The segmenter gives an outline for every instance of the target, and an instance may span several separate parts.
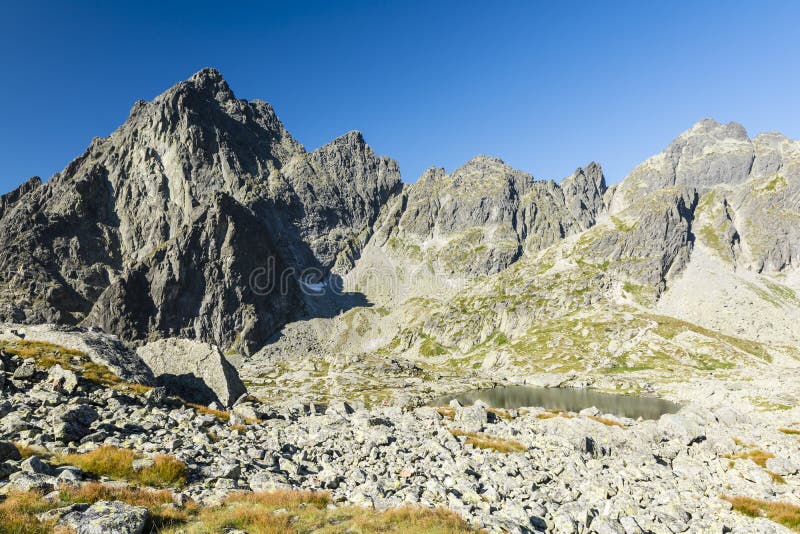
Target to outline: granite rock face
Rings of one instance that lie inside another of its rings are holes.
[[[531,175],[513,169],[497,158],[478,156],[450,174],[439,168],[431,168],[414,184],[406,188],[396,215],[396,225],[382,236],[383,246],[391,253],[415,255],[434,264],[436,269],[446,274],[480,275],[500,272],[526,253],[533,253],[594,224],[596,217],[606,209],[602,198],[606,188],[602,171],[594,162],[585,170],[580,168],[560,186],[552,181],[535,180]]]

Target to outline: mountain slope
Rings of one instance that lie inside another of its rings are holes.
[[[402,185],[396,161],[376,155],[358,132],[350,132],[309,153],[288,133],[269,104],[237,99],[217,70],[205,69],[149,102],[136,102],[127,121],[107,138],[95,139],[83,154],[45,184],[35,177],[0,199],[0,320],[94,325],[137,345],[165,337],[189,337],[216,344],[237,360],[256,391],[280,394],[295,387],[311,397],[369,391],[374,394],[534,376],[543,372],[578,372],[598,377],[681,376],[674,371],[707,372],[797,355],[800,275],[800,144],[775,133],[749,138],[742,126],[703,119],[613,187],[607,187],[601,167],[593,162],[560,181],[537,180],[493,157],[478,156],[451,172],[432,167],[414,184]]]

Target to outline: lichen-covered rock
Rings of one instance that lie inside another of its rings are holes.
[[[77,511],[67,514],[61,518],[59,523],[75,530],[76,534],[105,534],[109,533],[122,534],[143,534],[150,516],[146,508],[139,506],[134,506],[118,501],[98,501],[83,511]]]

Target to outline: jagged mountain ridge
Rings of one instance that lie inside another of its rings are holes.
[[[716,160],[712,177],[703,172],[664,184],[658,172],[651,177],[640,167],[618,185],[605,189],[600,169],[591,165],[558,184],[535,182],[529,188],[548,200],[534,218],[535,240],[521,238],[525,212],[514,172],[493,158],[477,157],[449,175],[435,168],[397,197],[379,218],[374,234],[348,278],[378,309],[356,308],[334,319],[295,324],[246,364],[243,372],[261,385],[264,396],[289,389],[300,395],[324,391],[334,396],[352,391],[352,382],[380,384],[401,396],[409,384],[424,391],[432,380],[450,384],[471,376],[471,381],[533,378],[544,372],[594,374],[605,380],[643,372],[674,379],[707,370],[800,356],[794,348],[800,338],[795,326],[800,319],[799,280],[793,254],[795,243],[793,220],[799,215],[796,143],[771,133],[767,136],[782,141],[779,165],[741,165],[736,151],[729,166],[715,152],[741,142],[742,127],[703,120],[666,150],[673,154],[687,136],[708,136],[695,140]],[[466,186],[453,198],[451,184],[460,180]],[[622,206],[620,199],[636,188],[630,202]],[[307,373],[312,361],[314,369],[328,368],[324,374]],[[462,174],[480,176],[475,182],[463,178]]]
[[[136,344],[163,337],[189,337],[217,344],[229,351],[252,355],[289,321],[320,315],[318,308],[291,279],[285,294],[257,295],[249,289],[248,278],[255,268],[270,265],[276,271],[311,269],[344,277],[352,290],[380,308],[358,307],[340,316],[312,321],[316,330],[291,339],[291,327],[266,351],[301,358],[329,349],[333,354],[418,353],[424,344],[439,356],[473,362],[501,349],[486,342],[501,334],[527,350],[514,350],[514,357],[540,358],[543,351],[528,342],[537,329],[587,311],[605,316],[657,311],[723,330],[730,327],[683,315],[670,288],[680,286],[700,252],[737,288],[770,292],[768,283],[739,275],[778,273],[779,313],[796,312],[793,293],[798,246],[798,143],[772,133],[749,139],[741,126],[704,120],[680,136],[667,150],[643,163],[619,184],[607,189],[601,167],[594,162],[558,183],[534,179],[494,158],[478,156],[450,174],[432,167],[415,184],[403,186],[396,161],[375,155],[358,132],[349,133],[310,153],[291,137],[267,103],[238,100],[217,71],[206,68],[150,102],[136,102],[127,121],[106,139],[95,139],[85,153],[45,184],[34,178],[0,199],[0,303],[0,319],[21,322],[50,322],[98,326]],[[353,317],[368,334],[353,336]],[[548,346],[546,356],[558,359],[558,351]],[[754,337],[747,328],[737,334]],[[764,210],[779,217],[761,217]]]

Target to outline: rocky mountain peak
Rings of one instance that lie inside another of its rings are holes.
[[[745,128],[740,124],[736,122],[730,122],[726,124],[722,124],[715,120],[710,118],[704,118],[697,122],[690,128],[681,134],[679,136],[673,144],[679,140],[694,137],[705,137],[718,140],[733,139],[741,141],[745,141],[749,139]]]
[[[653,156],[635,168],[618,186],[611,203],[611,212],[617,213],[632,205],[636,198],[642,194],[673,186],[686,186],[695,188],[702,193],[719,184],[737,185],[749,179],[756,153],[753,144],[743,126],[733,121],[723,125],[712,119],[703,119],[681,134],[663,151]]]
[[[196,91],[210,95],[216,99],[222,101],[236,98],[234,94],[218,70],[208,67],[199,71],[190,77],[185,83],[192,85]]]
[[[461,171],[502,171],[511,170],[513,169],[500,158],[483,154],[479,154],[469,160],[453,172],[455,174]]]
[[[365,146],[366,142],[361,132],[356,130],[352,130],[341,135],[329,143],[329,145],[358,145]]]

